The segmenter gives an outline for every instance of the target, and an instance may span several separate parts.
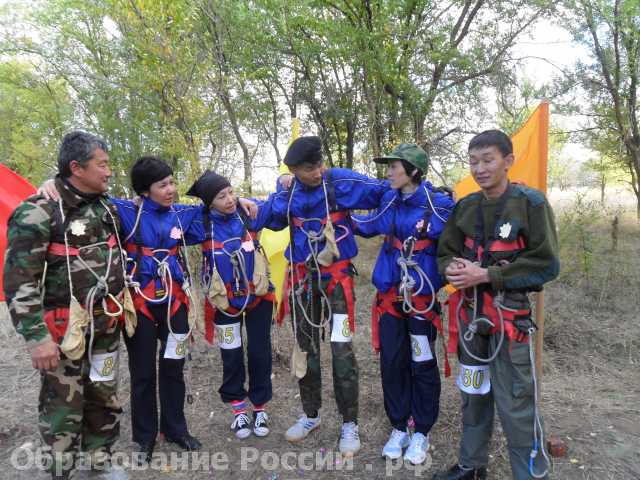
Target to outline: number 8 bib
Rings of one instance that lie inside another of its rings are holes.
[[[333,322],[331,332],[331,342],[351,342],[352,338],[350,329],[349,324],[348,315],[335,313],[333,316]]]
[[[480,395],[487,394],[491,389],[489,365],[484,365],[476,366],[460,364],[460,372],[458,377],[456,383],[460,390],[468,394],[473,394]]]

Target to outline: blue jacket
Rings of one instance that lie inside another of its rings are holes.
[[[428,238],[434,242],[431,246],[414,253],[413,258],[424,271],[433,285],[435,292],[443,285],[442,280],[438,272],[436,260],[437,241],[452,210],[455,203],[448,195],[433,191],[432,185],[425,180],[413,194],[404,199],[399,190],[391,190],[385,194],[377,210],[373,213],[366,215],[352,215],[356,235],[371,237],[381,234],[387,236],[382,246],[372,274],[372,282],[380,293],[387,292],[390,288],[398,286],[401,280],[401,270],[396,261],[401,253],[399,249],[393,246],[393,236],[401,242],[411,236],[420,239]],[[421,289],[415,293],[421,295],[428,295],[432,293],[425,281]],[[415,271],[409,270],[418,288],[421,283]],[[417,230],[416,225],[426,218],[422,232]]]
[[[309,187],[303,184],[296,179],[289,190],[284,190],[278,185],[279,191],[270,196],[265,208],[270,210],[265,227],[278,230],[283,223],[288,223],[287,218],[288,204],[294,219],[325,219],[327,215],[327,203],[323,186]],[[337,211],[347,213],[352,209],[371,209],[377,207],[384,193],[389,190],[389,182],[370,178],[348,169],[332,168],[324,172],[325,183],[330,191],[329,181],[335,193],[335,206]],[[305,262],[310,253],[310,248],[305,231],[319,232],[323,226],[319,220],[303,222],[303,226],[291,225],[293,238],[293,263]],[[340,256],[339,260],[351,259],[358,254],[357,246],[353,233],[350,219],[347,214],[344,218],[334,223]],[[325,241],[317,243],[317,253],[323,249]],[[291,260],[288,246],[285,252],[286,259]]]
[[[140,208],[133,201],[113,198],[111,200],[117,208],[120,217],[122,234],[122,239],[128,238],[125,244],[129,246],[128,259],[128,270],[130,274],[138,255],[134,248],[138,238],[140,239],[143,247],[154,249],[171,249],[182,244],[182,230],[187,231],[194,219],[200,211],[198,206],[180,205],[174,205],[170,207],[164,207],[145,197]],[[157,289],[161,287],[161,281],[157,273],[158,263],[149,256],[141,255],[134,280],[140,283],[140,288],[144,289],[150,281],[155,280]],[[172,277],[181,286],[184,280],[184,273],[179,261],[177,255],[170,255],[167,260]],[[142,210],[136,232],[132,234],[139,208]],[[155,256],[158,260],[162,260],[167,254],[158,252]]]
[[[254,200],[258,205],[258,215],[256,220],[246,219],[246,227],[243,221],[239,209],[232,214],[224,214],[214,210],[210,210],[203,205],[199,206],[199,212],[186,233],[188,243],[203,243],[210,248],[210,242],[212,233],[215,242],[224,242],[224,249],[215,247],[215,256],[212,250],[203,251],[203,261],[207,268],[202,274],[211,274],[213,270],[213,260],[224,283],[231,286],[233,292],[247,292],[247,286],[240,275],[236,284],[236,280],[231,261],[231,253],[238,250],[242,253],[245,262],[247,278],[251,281],[253,277],[255,243],[243,240],[248,230],[256,233],[264,227],[270,212],[268,208],[264,208],[265,202]],[[233,307],[240,309],[245,304],[246,294],[242,294],[228,298]],[[251,293],[248,303],[253,302],[255,298]],[[208,226],[205,225],[205,215],[207,214]],[[287,225],[281,224],[278,229],[283,229]],[[273,227],[278,227],[276,222],[272,221]]]

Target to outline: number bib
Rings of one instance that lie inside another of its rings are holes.
[[[331,335],[331,342],[351,342],[352,340],[351,330],[350,329],[348,315],[346,314],[333,314],[333,321]]]
[[[432,360],[434,358],[430,347],[427,335],[415,335],[411,334],[412,358],[412,362],[423,362]]]
[[[174,333],[173,336],[170,332],[167,338],[165,351],[164,356],[165,359],[177,359],[179,360],[184,359],[186,353],[187,341],[187,333]]]
[[[223,349],[235,349],[241,347],[241,326],[240,322],[226,325],[216,325],[216,333],[219,347]]]
[[[98,354],[93,354],[91,359],[90,380],[94,382],[102,382],[113,381],[116,375],[118,362],[118,351],[110,352]]]
[[[456,383],[460,390],[468,394],[475,394],[480,395],[487,394],[491,389],[489,365],[475,366],[460,364],[460,372],[458,377]]]

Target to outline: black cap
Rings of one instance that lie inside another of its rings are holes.
[[[174,174],[172,168],[166,162],[156,157],[150,156],[146,156],[138,159],[133,166],[131,170],[131,180],[132,186],[135,192],[140,195],[144,192],[149,191],[150,186],[154,183]]]
[[[307,163],[317,163],[322,160],[321,145],[320,137],[314,136],[305,136],[298,138],[291,143],[284,158],[284,164],[288,166],[296,166],[306,162]]]
[[[207,208],[212,204],[211,203],[218,193],[225,188],[230,187],[231,185],[227,178],[211,171],[207,170],[198,178],[186,193],[188,195],[197,197],[201,199]]]

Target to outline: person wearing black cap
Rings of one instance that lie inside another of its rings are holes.
[[[271,211],[271,219],[281,222],[290,222],[290,242],[284,254],[290,262],[283,295],[289,302],[284,302],[278,316],[280,323],[286,313],[291,312],[296,343],[292,360],[292,368],[298,379],[304,415],[286,432],[285,437],[292,442],[301,441],[320,424],[319,410],[321,406],[321,375],[319,353],[320,336],[326,331],[330,333],[335,397],[343,421],[338,448],[344,455],[352,455],[360,449],[358,426],[358,367],[352,345],[352,337],[355,329],[353,283],[354,269],[350,260],[358,253],[349,216],[349,209],[370,209],[378,207],[381,197],[389,188],[388,182],[372,179],[347,169],[325,167],[322,160],[321,140],[315,136],[304,136],[292,142],[283,160],[295,177],[290,187],[272,194],[267,206]]]
[[[202,215],[194,221],[187,234],[190,242],[198,242],[202,244],[203,258],[201,284],[205,293],[205,337],[211,344],[216,333],[223,364],[223,379],[219,392],[223,402],[230,404],[234,417],[231,427],[239,439],[247,438],[253,431],[256,436],[263,437],[269,433],[266,405],[272,398],[271,369],[271,326],[273,315],[274,291],[268,277],[267,262],[256,236],[265,224],[267,209],[258,208],[257,218],[251,221],[239,206],[232,187],[226,178],[208,170],[193,185],[186,194],[202,199]],[[246,329],[249,387],[245,388],[244,348],[241,334],[243,322]],[[253,404],[253,427],[247,414],[246,398]]]

